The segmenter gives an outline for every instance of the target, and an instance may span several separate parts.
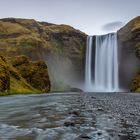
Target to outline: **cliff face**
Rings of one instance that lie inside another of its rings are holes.
[[[4,57],[0,56],[0,92],[7,92],[10,88],[10,76],[9,69],[5,60]]]
[[[131,21],[124,27],[118,31],[118,35],[120,43],[120,50],[121,54],[120,58],[121,62],[120,67],[120,76],[122,83],[126,83],[126,85],[121,84],[124,86],[128,86],[131,90],[132,91],[140,91],[140,75],[139,77],[140,70],[139,72],[140,66],[140,17],[137,17]]]
[[[28,60],[30,59],[25,56],[21,56],[10,58],[5,58],[2,56],[0,56],[0,95],[18,94],[23,93],[23,94],[32,93],[40,93],[45,92],[45,93],[50,91],[50,81],[48,75],[47,67],[45,63],[42,61],[30,61]]]
[[[31,61],[25,56],[16,56],[18,57],[14,57],[11,62],[12,65],[27,82],[27,83],[31,85],[31,87],[32,87],[42,92],[49,92],[50,90],[50,82],[49,78],[47,65],[45,64],[46,63],[40,60],[36,61]]]
[[[36,88],[42,91],[49,91],[50,85],[49,79],[51,80],[51,88],[54,92],[62,89],[65,90],[73,86],[72,84],[78,83],[83,80],[84,76],[84,54],[86,43],[86,35],[78,30],[66,25],[57,25],[44,22],[38,22],[32,19],[22,19],[8,18],[6,19],[0,19],[0,55],[2,55],[9,60],[13,59],[14,62],[15,56],[18,61],[18,56],[22,55],[27,56],[33,67],[33,71],[37,71],[36,69],[40,67],[45,69],[44,64],[38,60],[44,61],[47,64],[50,78],[48,78],[48,74],[46,70],[46,76],[43,75],[44,72],[37,73],[31,76],[32,71],[30,71],[30,67],[28,67],[28,64],[23,64],[19,66],[13,66],[28,83],[34,88]],[[35,78],[39,74],[45,76],[41,81]],[[21,72],[25,71],[25,67],[26,66],[27,73],[24,75]],[[30,61],[37,61],[33,63]],[[43,86],[42,80],[45,84]],[[34,80],[37,83],[33,83]],[[29,76],[31,78],[26,78]],[[30,75],[26,75],[28,73]]]

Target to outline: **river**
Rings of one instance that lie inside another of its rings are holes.
[[[53,94],[29,95],[14,95],[10,96],[0,97],[0,140],[89,140],[87,139],[94,140],[139,140],[140,138],[140,94],[116,93],[51,93]]]

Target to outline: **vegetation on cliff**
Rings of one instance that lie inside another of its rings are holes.
[[[31,85],[34,88],[42,92],[49,92],[50,90],[50,82],[48,73],[47,66],[44,62],[44,61],[39,60],[34,62],[33,61],[29,61],[29,60],[30,59],[25,56],[18,56],[13,59],[12,58],[12,63],[13,67],[17,69],[20,75],[25,79],[26,79],[27,83]]]
[[[135,54],[139,60],[140,58],[140,16],[135,18],[127,24],[125,24],[127,25],[118,31],[119,40],[121,41],[127,52],[135,53]],[[138,68],[138,73],[133,75],[133,77],[131,77],[132,81],[130,87],[131,91],[135,91],[140,92],[140,72]],[[132,63],[131,61],[130,63]]]
[[[132,83],[131,87],[130,87],[132,92],[135,91],[136,92],[140,92],[140,70],[134,77],[132,81]]]
[[[29,92],[33,91],[42,92],[46,92],[50,91],[50,80],[51,82],[51,90],[54,91],[67,90],[67,88],[70,88],[70,83],[83,79],[84,75],[84,54],[86,43],[86,34],[82,33],[81,31],[77,30],[70,26],[66,25],[58,25],[52,24],[45,22],[39,22],[32,19],[23,19],[7,18],[3,19],[0,19],[0,55],[4,56],[7,61],[4,66],[8,65],[9,69],[6,68],[5,72],[8,76],[9,72],[11,77],[4,75],[10,79],[10,90],[8,89],[4,90],[9,93],[9,91],[17,92]],[[28,86],[24,86],[23,87],[23,83]],[[49,76],[47,75],[49,70]],[[3,62],[1,60],[0,64]]]
[[[48,75],[47,67],[45,63],[42,61],[30,61],[28,60],[30,59],[25,56],[20,56],[12,58],[6,58],[6,59],[2,56],[0,56],[0,95],[17,94],[23,93],[25,94],[30,93],[34,93],[49,92],[50,90],[50,81]]]
[[[5,59],[3,58],[5,57],[0,56],[0,92],[7,92],[10,88],[10,75],[9,68],[7,64]]]

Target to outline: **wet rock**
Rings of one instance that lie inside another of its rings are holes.
[[[93,96],[91,96],[92,99],[97,99]]]
[[[78,88],[71,88],[70,91],[73,92],[83,92],[83,90]]]
[[[68,122],[64,122],[64,126],[69,127],[74,127],[75,125],[76,124],[72,121],[66,121]]]
[[[101,135],[102,135],[102,132],[99,132],[96,134]]]
[[[130,115],[134,116],[135,114],[134,113],[130,113]]]
[[[96,111],[104,111],[104,109],[100,107],[96,109],[98,110]]]
[[[93,138],[85,134],[82,134],[78,137],[85,139],[91,139]]]
[[[120,137],[124,137],[122,138],[127,137],[128,137],[127,134],[119,133],[118,136]]]
[[[80,112],[75,110],[68,113],[71,114],[78,116],[80,115]]]

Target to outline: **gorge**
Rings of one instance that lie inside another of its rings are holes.
[[[0,139],[5,140],[13,139],[14,140],[47,140],[84,140],[88,139],[95,140],[136,140],[140,139],[140,94],[135,92],[140,92],[140,17],[137,17],[117,32],[104,35],[90,36],[68,25],[58,25],[45,22],[40,22],[30,19],[18,19],[14,18],[0,19],[0,96],[7,95],[13,95],[9,96],[0,97]],[[128,93],[118,93],[123,88]]]
[[[117,32],[99,36],[90,36],[68,25],[58,25],[50,23],[36,21],[32,19],[8,18],[0,19],[0,61],[1,65],[0,78],[0,93],[3,95],[19,93],[34,93],[68,91],[75,91],[81,88],[83,91],[110,92],[117,92],[124,87],[124,91],[140,91],[140,78],[139,69],[140,65],[139,61],[140,57],[140,40],[139,36],[140,28],[139,26],[140,22],[140,17],[136,17]],[[41,79],[36,78],[37,76]]]

